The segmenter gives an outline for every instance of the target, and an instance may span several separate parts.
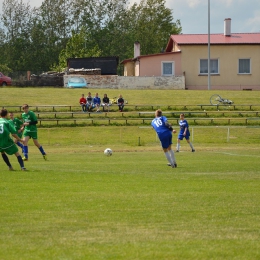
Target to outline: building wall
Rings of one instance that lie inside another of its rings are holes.
[[[175,75],[183,75],[181,68],[181,53],[170,53],[168,54],[160,55],[150,56],[143,58],[140,59],[140,76],[161,76],[162,74],[162,62],[174,62],[175,70]]]
[[[138,59],[135,63],[135,72],[134,76],[140,76],[140,62]]]
[[[134,76],[135,70],[135,65],[133,61],[129,62],[128,62],[124,64],[124,76]]]
[[[81,75],[79,76],[85,78],[88,84],[86,88],[95,89],[152,89],[185,89],[185,76],[165,77],[136,77],[134,76],[130,77],[111,75]],[[72,75],[64,75],[64,87],[66,87],[69,78],[74,76]]]
[[[211,89],[223,89],[238,90],[247,89],[260,90],[260,46],[254,45],[232,45],[228,46],[221,45],[219,46],[215,45],[210,47],[210,55],[211,59],[219,59],[219,75],[213,75],[210,77],[211,81]],[[182,71],[185,72],[186,89],[208,89],[208,75],[199,75],[199,70],[200,66],[199,63],[200,59],[208,59],[208,49],[207,45],[201,46],[181,46],[182,58]],[[251,75],[238,75],[238,58],[251,58]]]

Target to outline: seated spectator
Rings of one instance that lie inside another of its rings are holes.
[[[106,106],[108,113],[109,111],[109,105],[110,107],[109,99],[107,95],[108,94],[104,94],[103,101],[102,99],[103,103],[102,102],[103,112]]]
[[[119,108],[119,111],[122,112],[124,107],[124,100],[121,94],[120,93],[118,100],[117,99],[117,104]]]
[[[93,103],[96,108],[96,112],[100,112],[101,99],[100,98],[98,95],[98,93],[96,93],[95,97],[93,99]]]
[[[86,98],[86,107],[89,112],[91,112],[94,107],[95,107],[93,103],[93,99],[90,92],[89,92],[87,97]]]
[[[83,113],[84,111],[85,113],[87,109],[86,108],[86,97],[85,99],[84,94],[82,94],[82,96],[79,101],[80,104],[82,108]]]

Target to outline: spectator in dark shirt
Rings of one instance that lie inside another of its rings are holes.
[[[119,109],[120,112],[122,112],[124,107],[124,100],[121,94],[120,94],[118,99],[117,102]]]
[[[102,105],[103,109],[103,112],[106,106],[108,113],[109,111],[109,105],[110,107],[109,99],[107,95],[108,94],[104,94],[104,96],[102,100],[103,101]]]

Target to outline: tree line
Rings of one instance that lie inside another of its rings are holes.
[[[126,0],[60,0],[56,1],[44,0],[39,8],[31,7],[29,3],[25,3],[21,0],[4,0],[2,6],[0,33],[0,49],[1,53],[0,70],[4,72],[27,71],[38,72],[54,70],[61,71],[66,67],[66,58],[85,57],[118,56],[120,61],[128,58],[132,58],[134,54],[134,42],[140,42],[141,50],[141,55],[152,54],[161,52],[166,47],[170,34],[178,34],[182,31],[180,20],[173,21],[173,11],[165,6],[165,0],[141,0],[139,4],[135,3],[131,4]]]

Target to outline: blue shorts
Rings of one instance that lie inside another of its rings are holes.
[[[184,137],[186,140],[189,140],[190,134],[188,131],[185,136],[183,134],[179,133],[178,138],[179,140],[183,140]]]
[[[159,135],[158,136],[160,140],[162,147],[163,148],[165,149],[169,147],[172,143],[172,132],[170,131],[166,132],[165,132]]]

